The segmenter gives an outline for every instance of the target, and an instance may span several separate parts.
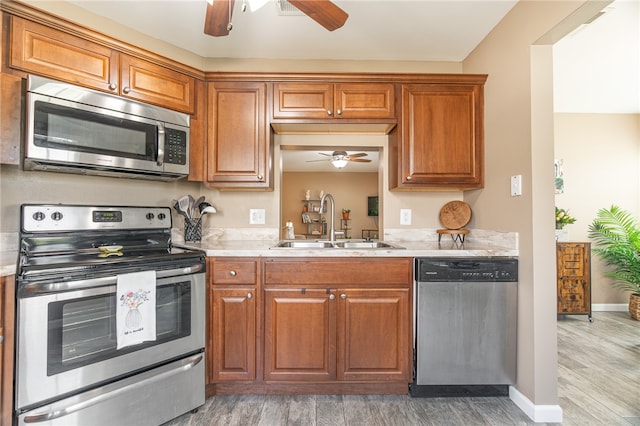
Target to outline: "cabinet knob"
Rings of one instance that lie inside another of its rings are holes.
[[[131,90],[130,87],[124,87],[122,91],[124,91],[122,92],[126,94],[130,93]]]
[[[246,299],[252,299],[253,295],[252,297],[252,293],[248,293],[246,297],[248,298]]]
[[[333,112],[330,108],[328,111],[327,109],[327,113],[330,117],[333,113]]]
[[[343,294],[340,295],[340,298],[344,300],[345,299],[347,298],[347,295],[343,293]]]
[[[342,114],[342,110],[340,109],[339,109],[336,111],[337,115],[341,115]]]
[[[335,299],[335,295],[334,294],[330,294],[329,297],[330,300],[334,300]]]
[[[258,176],[257,174],[257,179],[260,180],[264,179],[263,178],[263,177],[260,173]]]
[[[110,83],[108,87],[111,90],[116,90],[117,88],[117,84],[113,83]]]
[[[229,273],[229,274],[231,277],[235,277],[237,274],[235,270],[231,270]]]
[[[410,181],[412,179],[411,176],[407,176],[406,179],[406,180]]]

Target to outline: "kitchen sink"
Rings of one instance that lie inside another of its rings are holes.
[[[270,248],[273,249],[283,248],[298,249],[404,249],[404,247],[389,243],[380,241],[364,240],[340,240],[332,242],[325,240],[285,240]]]

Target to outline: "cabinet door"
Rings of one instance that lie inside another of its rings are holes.
[[[482,188],[484,178],[483,169],[484,157],[482,102],[482,87],[478,85],[441,85],[420,84],[416,85],[404,85],[402,89],[402,115],[397,144],[398,152],[392,147],[391,154],[400,164],[391,168],[397,172],[390,175],[391,189],[409,189],[413,187],[424,187],[462,189]]]
[[[300,118],[321,119],[332,118],[333,114],[333,84],[325,83],[273,83],[273,119],[290,118]]]
[[[152,63],[144,60],[123,54],[121,58],[121,75],[120,92],[123,96],[135,99],[140,101],[158,105],[170,109],[180,111],[190,114],[194,112],[195,100],[195,79],[186,75]]]
[[[338,327],[338,351],[337,368],[339,380],[361,380],[384,381],[410,380],[411,319],[409,309],[409,289],[350,289],[348,290],[339,290]]]
[[[265,380],[322,381],[335,380],[336,362],[335,332],[336,326],[335,306],[336,302],[326,290],[314,289],[274,289],[265,289],[264,318],[264,338]]]
[[[254,287],[231,289],[222,289],[214,287],[212,291],[212,313],[210,327],[212,334],[213,349],[209,358],[211,368],[210,375],[210,382],[215,382],[229,380],[255,380],[256,364],[256,292]]]
[[[101,90],[116,93],[118,84],[118,53],[109,48],[45,26],[16,17],[11,17],[10,66],[28,72]]]
[[[369,118],[386,118],[395,119],[395,111],[394,84],[389,84],[350,83],[352,84],[335,84],[335,117],[346,119]]]
[[[207,175],[208,186],[223,188],[270,189],[272,168],[270,166],[271,158],[270,129],[266,122],[266,84],[250,82],[215,82],[208,85],[209,119]]]

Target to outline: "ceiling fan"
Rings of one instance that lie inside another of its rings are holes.
[[[349,16],[346,12],[329,0],[285,0],[290,4],[330,31],[335,30],[343,26]],[[217,37],[228,35],[232,28],[232,17],[235,0],[207,0],[204,32],[209,35]],[[266,0],[258,1],[259,7],[267,2]],[[252,0],[243,0],[243,8],[246,1],[252,2]]]
[[[349,154],[345,151],[335,151],[331,154],[328,154],[320,152],[317,154],[323,155],[329,157],[329,158],[317,160],[309,160],[306,162],[330,161],[334,167],[339,169],[344,167],[350,162],[371,162],[370,159],[359,158],[369,155],[367,153],[363,153]]]

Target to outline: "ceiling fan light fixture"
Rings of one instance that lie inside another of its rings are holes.
[[[339,157],[331,160],[331,164],[336,168],[340,169],[345,167],[348,163],[348,160],[343,157]]]

